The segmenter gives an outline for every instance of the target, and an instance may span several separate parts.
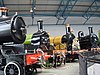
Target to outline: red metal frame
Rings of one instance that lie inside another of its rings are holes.
[[[26,54],[26,63],[27,65],[31,65],[34,64],[39,63],[39,57],[43,56],[42,55],[41,53],[36,53],[34,54]],[[44,53],[43,58],[45,60],[49,60],[47,59],[51,57],[51,55],[47,55],[47,53]]]

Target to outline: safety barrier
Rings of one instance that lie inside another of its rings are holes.
[[[95,50],[83,52],[79,53],[79,75],[100,75],[100,70],[99,72],[100,66],[100,51],[98,51],[94,49]]]

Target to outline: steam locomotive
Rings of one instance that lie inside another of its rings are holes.
[[[84,36],[84,33],[81,31],[78,32],[78,36],[80,47],[80,49],[88,49],[90,52],[91,48],[97,48],[98,46],[98,39],[97,35],[93,33],[93,27],[88,27],[89,31],[89,35]]]
[[[24,43],[24,45],[33,45],[35,47],[33,48],[38,48],[42,45],[49,46],[50,41],[49,38],[49,34],[45,31],[43,31],[43,27],[42,22],[44,21],[40,20],[38,22],[38,31],[33,34],[28,34]]]
[[[22,47],[20,52],[18,48],[20,48],[16,46],[16,44],[20,44],[23,43],[26,38],[26,30],[25,26],[26,26],[24,21],[23,18],[17,15],[12,16],[14,17],[10,17],[2,18],[1,16],[0,21],[0,69],[4,71],[4,75],[22,75],[24,73],[23,70],[23,66],[27,65],[26,64],[24,57],[27,56],[21,51],[23,50]]]
[[[61,36],[51,37],[50,38],[50,43],[54,48],[53,53],[58,53],[59,55],[59,53],[63,55],[63,58],[64,60],[63,61],[65,65],[66,61],[73,60],[74,60],[74,57],[75,59],[77,55],[75,54],[74,53],[72,49],[72,47],[73,41],[75,37],[71,30],[71,28],[69,24],[67,25],[66,26],[66,34]],[[62,61],[61,60],[61,62],[62,62]]]
[[[28,34],[24,43],[24,47],[26,51],[27,49],[28,54],[30,51],[30,53],[34,53],[35,54],[34,57],[37,57],[35,56],[42,58],[38,61],[40,62],[35,64],[35,65],[39,65],[39,64],[44,67],[46,67],[44,65],[46,64],[46,60],[48,60],[48,58],[51,58],[51,55],[48,55],[49,47],[50,44],[49,35],[46,31],[43,30],[43,20],[39,20],[38,22],[37,20],[38,26],[38,31],[32,34]],[[38,54],[38,50],[39,50],[41,54],[39,56]],[[36,66],[36,68],[40,68],[38,67]]]

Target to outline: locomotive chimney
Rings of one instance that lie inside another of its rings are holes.
[[[91,26],[92,27],[88,27],[89,31],[89,34],[93,33],[93,27]]]
[[[38,31],[41,30],[39,31],[43,31],[43,21],[44,20],[40,19],[37,21],[38,27]]]
[[[6,18],[8,15],[8,8],[4,7],[0,7],[0,17]]]
[[[66,26],[66,34],[71,32],[70,25],[68,23]]]

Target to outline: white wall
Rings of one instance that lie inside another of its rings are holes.
[[[57,20],[57,18],[55,17],[43,17],[39,16],[41,17],[34,17],[34,24],[37,24],[37,21],[40,19],[42,19],[44,24],[56,24]],[[87,20],[85,18],[81,17],[69,17],[67,18],[65,23],[74,24],[82,24]],[[87,22],[87,24],[100,24],[100,17],[91,17]],[[30,17],[23,17],[27,25],[33,24],[32,23],[32,18]],[[61,20],[60,19],[59,24],[63,24],[61,23],[65,20]],[[63,19],[63,18],[62,17],[62,19]]]
[[[45,24],[44,26],[44,30],[45,30],[51,34],[51,36],[57,36],[65,34],[65,25],[53,25],[54,24],[56,24],[57,19],[54,17],[35,17],[34,20],[34,24],[36,25],[30,26],[28,27],[27,30],[28,32],[26,33],[30,34],[35,32],[39,29],[36,28],[38,28],[36,24],[37,24],[37,22],[40,18],[43,19],[43,24]],[[82,30],[80,31],[82,31],[86,34],[88,34],[88,28],[89,26],[93,26],[93,29],[94,33],[98,34],[98,30],[100,30],[100,25],[92,25],[96,23],[99,24],[100,24],[100,18],[98,17],[99,18],[94,17],[90,19],[87,23],[91,25],[78,25],[77,24],[80,24],[84,23],[85,19],[81,17],[69,17],[66,21],[66,23],[73,24],[75,24],[77,25],[73,25],[70,26],[73,28],[74,32],[73,32],[77,37],[78,31]],[[26,25],[30,25],[32,24],[31,17],[24,17],[24,18]],[[47,24],[52,24],[52,25],[46,25]]]
[[[44,29],[45,30],[50,33],[51,36],[57,36],[65,34],[66,30],[65,32],[65,26],[63,25],[53,25],[49,26],[51,25],[47,26],[45,24]],[[73,27],[74,32],[73,33],[77,36],[78,35],[78,31],[82,31],[86,34],[88,34],[88,26],[93,26],[93,29],[94,33],[98,34],[98,30],[100,30],[100,25],[83,25],[85,26],[81,25],[71,25],[72,29]],[[30,34],[28,33],[33,33],[37,31],[38,29],[37,28],[39,27],[35,26],[28,26],[30,27],[26,30],[29,31],[26,33]]]
[[[100,75],[100,64],[96,63],[95,64],[91,66],[87,69],[88,75]]]

